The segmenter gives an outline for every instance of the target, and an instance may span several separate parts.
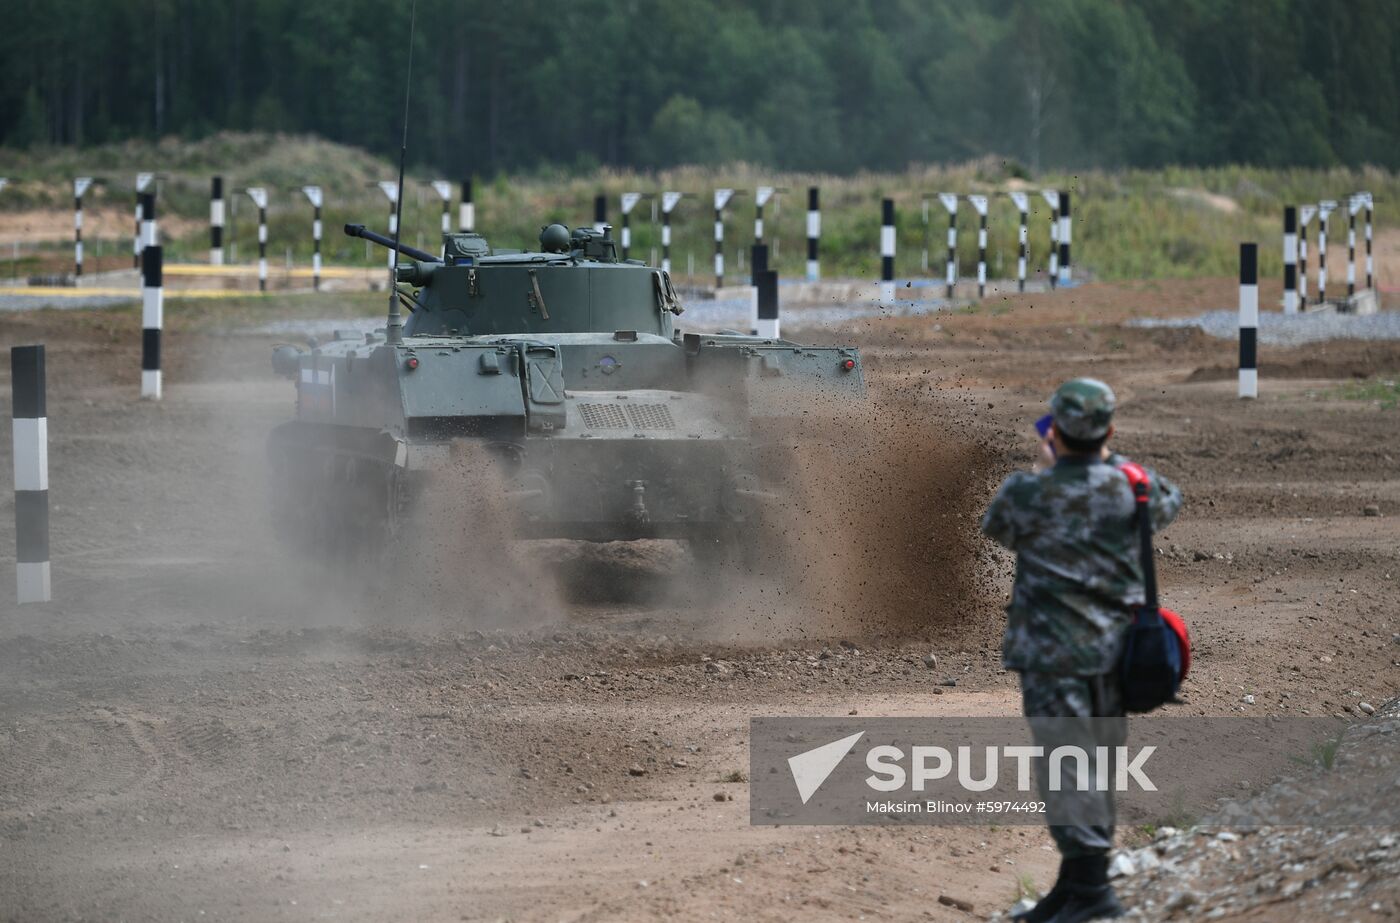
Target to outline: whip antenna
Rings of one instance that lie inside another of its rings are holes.
[[[416,21],[416,0],[412,0],[405,86],[405,101],[403,115],[403,124],[396,196],[395,200],[394,255],[389,274],[389,306],[386,333],[387,343],[394,344],[402,342],[402,319],[400,313],[397,284],[397,273],[400,255],[399,249],[402,224],[402,211],[404,179],[409,119],[409,106],[414,40]]]

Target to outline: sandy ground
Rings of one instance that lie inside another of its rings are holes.
[[[579,602],[578,588],[543,579],[499,595],[469,580],[438,594],[367,592],[284,556],[270,540],[263,498],[262,438],[291,412],[291,390],[267,371],[265,336],[170,336],[166,401],[140,404],[137,322],[53,324],[49,314],[0,317],[0,344],[46,341],[49,354],[55,603],[16,610],[11,571],[0,572],[0,919],[360,919],[523,920],[880,918],[954,921],[983,918],[1010,905],[1025,880],[1045,888],[1057,861],[1041,828],[773,828],[748,825],[747,720],[756,715],[1017,715],[1016,679],[998,669],[999,607],[1010,580],[1005,557],[968,543],[965,580],[919,599],[881,592],[891,573],[846,574],[887,611],[833,611],[774,585],[690,589],[684,599],[603,593],[610,601]],[[1234,397],[1232,345],[1192,331],[1125,328],[1131,316],[1172,316],[1233,302],[1230,280],[1087,287],[989,304],[975,312],[902,321],[871,320],[811,337],[855,339],[866,355],[876,401],[923,407],[917,449],[961,441],[979,450],[967,471],[937,471],[967,498],[890,534],[904,546],[968,536],[980,504],[1002,474],[1031,460],[1029,425],[1058,379],[1092,371],[1120,388],[1119,447],[1172,475],[1187,493],[1187,512],[1160,539],[1165,598],[1191,618],[1197,655],[1180,714],[1343,714],[1397,694],[1400,411],[1339,396],[1341,382],[1397,372],[1400,344],[1336,342],[1262,355],[1262,399],[1244,404]],[[1349,919],[1394,919],[1400,896],[1383,882],[1347,906]],[[642,555],[652,589],[686,567],[671,551]],[[632,565],[592,571],[605,586],[636,578]]]

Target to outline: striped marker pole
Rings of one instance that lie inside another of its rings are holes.
[[[764,207],[773,196],[775,192],[775,187],[760,186],[756,188],[755,201],[754,244],[763,244],[765,231],[764,222]]]
[[[927,275],[930,263],[930,203],[928,197],[924,195],[921,199],[922,254],[921,252],[921,271]]]
[[[15,501],[17,600],[20,604],[51,601],[49,535],[48,466],[45,355],[43,344],[11,347],[14,491]]]
[[[1042,190],[1042,196],[1050,207],[1050,242],[1048,264],[1048,273],[1050,288],[1055,289],[1058,284],[1058,271],[1059,203],[1059,192],[1054,190]]]
[[[142,252],[148,247],[159,245],[156,212],[156,202],[154,193],[143,193],[141,197],[141,228],[139,238]]]
[[[1317,210],[1315,205],[1300,205],[1299,210],[1299,252],[1298,271],[1299,305],[1300,310],[1306,309],[1308,299],[1307,274],[1308,244],[1307,231],[1310,223]]]
[[[1029,197],[1023,192],[1012,192],[1008,194],[1019,213],[1018,244],[1018,262],[1017,266],[1018,292],[1024,292],[1029,258],[1028,237]]]
[[[1238,397],[1243,398],[1258,398],[1257,348],[1258,304],[1258,280],[1257,243],[1241,243],[1240,249],[1239,340],[1239,368]]]
[[[389,238],[395,238],[398,228],[398,187],[395,181],[379,181],[377,185],[386,196],[390,206],[388,226],[388,234]],[[387,248],[387,263],[392,273],[397,253],[392,248]]]
[[[755,323],[755,331],[757,335],[766,339],[779,339],[780,332],[778,286],[778,271],[767,268],[765,256],[765,268],[755,275],[757,309]],[[756,245],[757,249],[764,245]]]
[[[881,275],[880,298],[884,303],[893,303],[895,298],[894,267],[896,244],[895,210],[893,199],[883,198],[881,208],[882,221],[880,240],[881,266]]]
[[[82,234],[83,226],[83,196],[93,181],[91,177],[79,177],[74,180],[74,221],[75,247],[74,251],[75,265],[75,279],[80,280],[83,274],[84,251]]]
[[[1347,204],[1348,214],[1348,260],[1346,273],[1347,283],[1347,295],[1350,299],[1355,293],[1356,269],[1356,216],[1365,201],[1362,194],[1357,194],[1350,197]]]
[[[1330,213],[1338,206],[1334,200],[1325,200],[1318,204],[1319,229],[1318,234],[1318,298],[1320,304],[1326,302],[1327,276],[1327,238],[1328,224]]]
[[[141,398],[159,400],[162,394],[161,352],[160,348],[163,323],[163,248],[157,245],[143,248],[142,285],[142,320],[143,324]]]
[[[723,288],[724,272],[724,265],[723,242],[724,235],[723,210],[734,194],[734,190],[729,188],[719,188],[714,191],[713,201],[714,207],[714,240],[715,244],[714,263],[714,270],[716,278],[716,288]]]
[[[266,254],[267,234],[267,204],[268,200],[265,188],[261,187],[251,187],[245,190],[258,209],[258,269],[259,291],[266,291],[268,270]]]
[[[1059,193],[1059,237],[1058,241],[1059,253],[1059,281],[1061,285],[1068,285],[1071,280],[1071,244],[1072,238],[1071,197],[1069,192],[1062,189]]]
[[[808,190],[808,208],[806,220],[807,250],[806,278],[810,282],[820,281],[819,245],[821,226],[821,215],[819,201],[819,187],[811,186]]]
[[[312,259],[313,277],[313,290],[319,291],[321,280],[322,258],[321,248],[322,244],[322,216],[323,196],[321,187],[313,185],[303,186],[302,190],[314,208],[313,227],[313,255]],[[445,209],[444,216],[444,227],[447,223],[448,215]],[[449,185],[448,192],[449,199],[451,190]]]
[[[986,264],[988,198],[984,195],[968,195],[967,198],[979,215],[978,244],[978,265],[977,270],[978,292],[978,299],[984,298],[986,279]]]
[[[949,216],[947,237],[946,280],[946,298],[953,299],[956,279],[957,263],[956,252],[957,232],[956,221],[958,198],[957,194],[947,193],[939,193],[939,198]]]
[[[154,173],[137,173],[135,183],[135,226],[133,240],[133,268],[140,268],[141,262],[141,253],[144,248],[142,198],[154,178]]]
[[[222,176],[213,176],[211,183],[210,222],[210,265],[224,265],[223,233],[225,220],[225,208],[223,182]]]
[[[664,272],[669,274],[671,270],[670,250],[672,241],[671,228],[671,215],[682,197],[682,192],[668,191],[662,194],[661,206],[662,218],[661,238],[662,244],[662,255],[661,267]]]
[[[622,219],[621,241],[622,245],[622,256],[624,260],[629,259],[631,242],[630,223],[630,213],[642,197],[641,193],[628,192],[621,195],[620,204]]]
[[[1375,207],[1376,201],[1368,191],[1366,195],[1366,289],[1375,289],[1376,285],[1372,281],[1371,242],[1371,225],[1372,211]]]
[[[1373,195],[1366,192],[1365,210],[1366,208],[1364,233],[1365,239],[1365,253],[1366,285],[1367,289],[1373,289],[1372,227],[1373,223]]]
[[[761,314],[762,282],[768,272],[768,248],[765,244],[755,242],[751,247],[751,256],[750,295],[751,299],[750,324],[750,331],[756,335],[765,335],[758,320]]]
[[[451,183],[445,180],[438,180],[431,183],[433,189],[439,196],[442,203],[441,224],[441,235],[448,235],[451,231],[451,206],[453,191]]]
[[[600,233],[603,232],[607,224],[607,196],[602,194],[595,196],[594,205],[594,229]]]
[[[1284,291],[1283,309],[1285,314],[1296,314],[1299,308],[1297,287],[1298,267],[1298,216],[1296,207],[1291,205],[1284,208],[1284,226],[1283,251],[1284,275],[1283,279]]]
[[[459,207],[459,231],[465,233],[474,231],[475,225],[475,211],[472,180],[468,178],[461,182],[462,197]]]

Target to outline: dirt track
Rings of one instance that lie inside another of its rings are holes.
[[[94,324],[64,334],[28,314],[0,319],[0,343],[48,342],[56,601],[15,611],[11,571],[0,572],[0,919],[561,919],[858,917],[965,921],[1008,907],[1024,874],[1044,888],[1056,862],[1041,828],[750,828],[745,785],[731,774],[746,769],[747,718],[757,715],[1016,714],[1015,680],[998,669],[998,607],[1010,576],[1004,559],[979,544],[969,572],[988,577],[982,590],[932,602],[884,602],[899,612],[850,611],[847,622],[809,628],[807,601],[750,587],[702,600],[578,603],[545,582],[502,603],[476,585],[430,601],[329,585],[271,545],[262,500],[261,439],[290,412],[290,390],[266,371],[266,338],[172,336],[167,401],[137,403],[138,334]],[[1029,426],[1056,380],[1091,371],[1120,388],[1119,447],[1175,477],[1187,494],[1186,514],[1161,538],[1165,596],[1191,618],[1198,649],[1184,713],[1333,714],[1397,694],[1400,412],[1337,396],[1340,380],[1397,373],[1400,343],[1333,343],[1261,356],[1262,400],[1234,399],[1232,344],[1187,331],[1124,328],[1123,319],[1230,305],[1230,281],[1079,288],[934,319],[864,322],[847,333],[863,346],[878,400],[913,399],[947,424],[927,427],[924,447],[964,440],[988,453],[946,530],[970,530],[978,499],[1006,469],[1030,461]],[[1356,920],[1400,912],[1394,884],[1357,904]],[[894,533],[902,546],[945,533],[904,523]],[[681,567],[672,551],[657,549],[642,567]],[[973,903],[973,914],[936,901],[940,894]]]

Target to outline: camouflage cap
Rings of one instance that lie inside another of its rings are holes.
[[[1078,378],[1066,382],[1057,389],[1049,402],[1056,428],[1060,433],[1073,439],[1090,441],[1103,438],[1108,433],[1116,403],[1116,398],[1111,388],[1102,381],[1089,378]]]

